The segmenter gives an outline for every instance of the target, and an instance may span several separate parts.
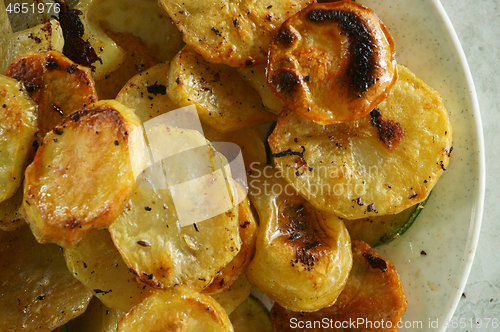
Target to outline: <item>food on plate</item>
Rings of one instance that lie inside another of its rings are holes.
[[[152,293],[153,289],[137,281],[136,276],[126,265],[117,249],[115,248],[110,235],[107,229],[94,230],[83,237],[83,238],[77,245],[64,249],[64,256],[69,270],[74,274],[75,278],[81,282],[105,305],[110,308],[123,311],[127,311],[142,300]]]
[[[250,295],[229,315],[230,320],[233,326],[235,332],[252,332],[256,331],[263,332],[269,332],[274,331],[269,317],[269,313],[266,307],[256,298]]]
[[[97,297],[93,297],[84,313],[67,323],[59,332],[116,332],[117,324],[125,313],[123,311],[106,307]]]
[[[361,119],[386,98],[397,79],[394,42],[384,25],[372,10],[349,0],[310,5],[284,22],[274,36],[270,43],[266,77],[274,95],[283,103],[306,119],[324,125]]]
[[[316,321],[323,322],[325,317],[329,323],[328,331],[364,331],[368,332],[383,331],[397,331],[397,325],[405,311],[407,303],[398,275],[394,266],[391,262],[381,257],[365,243],[360,241],[352,241],[353,266],[345,287],[333,306],[312,313],[294,312],[287,310],[276,303],[273,307],[271,313],[271,319],[275,331],[322,331],[326,329],[305,325]],[[362,322],[354,328],[344,325],[351,321]],[[306,328],[295,328],[300,320]],[[379,322],[378,327],[374,327],[373,322]],[[381,321],[385,322],[381,328]]]
[[[250,295],[251,289],[251,285],[246,278],[245,274],[242,274],[231,287],[221,292],[214,294],[208,293],[204,291],[203,293],[209,295],[221,305],[224,309],[227,315],[229,315]]]
[[[2,276],[0,280],[0,331],[50,331],[65,323],[84,312],[92,296],[92,292],[74,278],[66,266],[62,252],[56,244],[38,244],[27,225],[17,230],[9,232],[0,231],[0,264],[2,271]]]
[[[89,68],[76,64],[58,51],[50,51],[46,52],[32,52],[21,55],[7,68],[6,75],[22,82],[26,88],[30,96],[37,104],[39,136],[40,140],[68,115],[97,101],[97,97],[93,78]]]
[[[179,286],[171,290],[165,291],[158,291],[144,300],[125,314],[118,324],[117,332],[167,331],[195,331],[218,332],[225,331],[232,332],[233,329],[229,319],[223,308],[217,302],[207,295],[201,294],[183,286]]]
[[[391,90],[389,97],[372,110],[369,115],[360,120],[333,125],[323,126],[307,120],[296,113],[289,110],[282,112],[273,133],[269,138],[269,142],[276,166],[283,172],[283,176],[303,196],[318,209],[328,211],[343,218],[356,219],[387,214],[396,214],[424,200],[448,165],[452,144],[452,130],[447,113],[440,96],[405,67],[398,65],[399,79]]]
[[[137,137],[130,134],[141,124],[132,110],[114,101],[100,101],[89,107],[78,110],[67,117],[45,136],[37,151],[34,160],[27,168],[25,174],[23,207],[28,222],[38,242],[54,242],[66,247],[77,242],[92,229],[106,227],[120,214],[125,203],[133,193],[136,185],[130,160],[142,153],[135,150]]]
[[[22,180],[22,175],[28,156],[36,129],[37,123],[37,112],[35,103],[32,101],[23,85],[15,80],[11,78],[0,75],[0,159],[2,162],[0,168],[0,203],[12,197],[19,187]]]
[[[221,64],[214,64],[207,61],[190,46],[186,46],[176,56],[170,64],[168,79],[167,93],[172,101],[180,106],[196,105],[201,120],[219,131],[232,131],[273,121],[277,118],[262,105],[259,94],[242,78],[238,74],[237,69]]]
[[[187,0],[161,0],[160,2],[168,13],[183,35],[184,41],[210,62],[217,63],[223,63],[231,66],[246,67],[265,63],[270,39],[285,20],[315,0],[272,0],[265,2],[242,0],[234,2],[226,0],[211,0],[207,1]]]
[[[251,284],[285,308],[297,311],[315,311],[332,305],[344,287],[352,265],[352,258],[349,234],[342,221],[334,215],[318,210],[289,186],[277,171],[270,166],[258,167],[254,165],[249,181],[249,195],[259,215],[260,221],[255,255],[247,269],[247,276]]]
[[[17,229],[26,223],[21,208],[23,200],[23,190],[22,185],[14,194],[13,196],[8,199],[4,201],[0,202],[0,231],[12,231]]]

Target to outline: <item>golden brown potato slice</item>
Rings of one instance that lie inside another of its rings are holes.
[[[5,231],[11,231],[15,230],[19,228],[25,224],[25,220],[23,215],[21,209],[23,198],[23,188],[20,186],[13,196],[6,200],[0,203],[0,230]]]
[[[2,35],[2,39],[0,39],[0,74],[4,74],[10,64],[19,56],[28,52],[40,52],[52,50],[62,51],[64,45],[64,41],[62,29],[58,21],[55,19],[35,27],[13,33],[10,29],[10,24],[6,30],[5,27],[0,28]],[[0,2],[0,13],[5,13],[4,3]],[[1,16],[0,21],[4,22],[8,24],[8,20],[4,21]]]
[[[107,307],[120,310],[127,311],[132,307],[151,294],[152,288],[138,282],[135,275],[127,266],[112,242],[111,237],[107,229],[95,230],[86,235],[77,245],[64,250],[65,259],[69,269],[75,276],[80,281],[88,288],[93,291],[94,295],[102,301]]]
[[[62,252],[58,246],[53,244],[38,244],[27,225],[13,232],[0,232],[0,267],[2,271],[2,276],[0,282],[0,331],[50,331],[65,323],[84,312],[93,294],[85,286],[75,279],[67,269]]]
[[[90,107],[82,109],[72,114],[45,136],[32,164],[27,169],[25,175],[24,198],[23,207],[33,232],[39,242],[55,242],[65,247],[79,240],[86,233],[92,229],[105,227],[119,215],[123,206],[133,193],[136,185],[131,165],[131,159],[137,157],[129,152],[130,146],[135,146],[135,137],[131,134],[141,123],[132,110],[114,101],[101,101]]]
[[[1,162],[0,167],[0,202],[5,201],[13,195],[19,187],[22,180],[24,169],[30,148],[34,139],[34,135],[36,131],[37,121],[36,105],[32,101],[24,87],[14,79],[0,75],[0,158]]]
[[[247,67],[252,65],[265,63],[270,39],[282,23],[288,18],[315,0],[272,0],[265,2],[242,0],[235,1],[221,0],[198,1],[194,0],[160,0],[163,5],[176,25],[183,34],[184,41],[193,47],[208,60],[215,63],[224,63],[231,66]]]
[[[424,200],[448,165],[452,141],[452,129],[440,95],[426,85],[405,67],[398,65],[399,79],[392,89],[390,96],[366,117],[360,120],[336,125],[322,126],[309,121],[290,111],[283,112],[269,140],[275,163],[289,182],[318,209],[325,210],[347,219],[356,219],[387,214],[396,214]]]
[[[229,315],[250,295],[251,289],[251,285],[248,281],[247,277],[243,273],[232,285],[231,287],[224,291],[216,294],[208,294],[220,304],[224,309],[227,315]]]
[[[316,209],[297,193],[271,165],[259,168],[253,167],[249,180],[250,198],[258,213],[260,221],[255,255],[247,269],[246,273],[250,283],[272,299],[291,310],[302,311],[314,311],[332,305],[344,287],[352,264],[352,259],[349,234],[342,221],[337,217]]]
[[[238,209],[239,229],[239,233],[242,243],[240,250],[236,256],[218,273],[210,285],[203,290],[204,293],[215,294],[226,291],[230,288],[243,273],[253,257],[255,252],[256,235],[258,226],[252,211],[248,198],[245,198],[239,205]],[[239,195],[246,195],[241,185],[239,185]]]
[[[162,150],[171,156],[167,162],[158,163],[162,168],[160,173],[167,175],[168,188],[162,188],[149,178],[145,180],[150,189],[142,183],[125,207],[125,211],[114,222],[109,228],[114,242],[127,264],[143,282],[153,287],[164,288],[182,284],[200,291],[210,284],[215,275],[235,257],[241,246],[239,233],[238,210],[235,206],[238,197],[227,162],[223,156],[212,148],[203,136],[197,131],[167,127],[158,140],[149,136],[149,143],[154,147],[156,141],[160,142]],[[178,147],[198,147],[179,152]]]
[[[72,320],[66,326],[67,330],[62,330],[65,332],[116,332],[118,323],[125,313],[123,311],[106,307],[98,298],[94,297],[83,314]]]
[[[351,331],[368,332],[397,331],[397,324],[405,311],[407,303],[398,275],[394,266],[391,262],[382,258],[365,243],[358,241],[352,241],[353,267],[344,290],[333,306],[312,313],[295,312],[287,310],[276,303],[273,307],[271,313],[271,318],[275,331]],[[323,326],[319,328],[309,327],[304,324],[306,328],[297,328],[297,322],[305,322],[328,322],[328,329]],[[356,321],[357,323],[355,327],[344,322]],[[376,328],[374,322],[379,322],[380,327]],[[371,326],[366,324],[367,320],[373,324]],[[381,321],[385,321],[382,328],[380,326]]]
[[[243,79],[239,76],[236,69],[225,65],[209,63],[201,55],[196,53],[191,47],[187,46],[172,60],[169,71],[167,91],[172,101],[180,106],[196,105],[201,120],[220,132],[232,131],[268,122],[274,121],[277,117],[265,109],[261,102],[259,94]]]
[[[266,81],[266,65],[260,65],[249,68],[238,68],[238,72],[242,78],[244,78],[259,94],[262,100],[263,105],[271,112],[277,115],[280,114],[284,106],[273,94],[269,86]]]
[[[97,97],[93,79],[89,69],[75,63],[58,51],[51,51],[40,53],[27,53],[17,58],[7,69],[7,75],[23,83],[32,98],[38,105],[38,119],[39,135],[41,139],[68,115],[84,107],[89,106],[97,101]]]
[[[261,301],[251,295],[240,304],[229,316],[235,332],[252,332],[256,331],[263,332],[272,332],[273,328],[270,319],[268,309],[263,305]]]
[[[271,41],[267,69],[267,80],[275,96],[282,102],[305,118],[323,125],[357,120],[365,116],[378,104],[388,96],[391,88],[397,80],[394,41],[383,24],[372,10],[349,0],[312,5],[293,16],[282,25]]]
[[[211,332],[234,331],[228,317],[223,308],[214,300],[206,295],[200,294],[186,287],[180,286],[171,291],[158,291],[133,308],[120,320],[117,331],[122,332],[171,331],[178,331],[193,332],[198,331]]]

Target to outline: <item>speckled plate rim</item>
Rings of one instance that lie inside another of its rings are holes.
[[[474,118],[476,134],[475,141],[475,147],[477,152],[478,164],[478,187],[476,199],[473,206],[473,211],[469,229],[469,233],[463,256],[463,262],[460,268],[463,272],[459,283],[457,292],[451,298],[451,309],[446,316],[445,321],[449,321],[453,317],[466,284],[471,270],[478,243],[482,220],[484,206],[486,173],[485,166],[485,155],[484,138],[479,105],[475,88],[471,72],[464,52],[454,27],[443,6],[439,0],[433,0],[434,8],[440,15],[447,28],[448,36],[451,40],[454,46],[454,51],[459,57],[461,68],[466,79],[466,84],[470,94],[471,107]],[[444,331],[448,328],[442,325],[439,331]]]

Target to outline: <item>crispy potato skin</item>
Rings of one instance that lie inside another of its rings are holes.
[[[239,76],[236,69],[222,64],[214,64],[207,61],[190,46],[185,46],[171,62],[168,77],[167,93],[172,101],[180,106],[196,105],[201,120],[217,130],[223,132],[232,131],[274,121],[277,117],[268,111],[262,104],[259,94],[243,79]]]
[[[448,165],[452,146],[452,128],[441,97],[405,67],[398,65],[399,79],[391,91],[391,95],[367,116],[360,120],[333,125],[323,126],[307,120],[290,110],[282,112],[273,133],[268,139],[276,166],[283,172],[284,178],[317,208],[347,219],[357,219],[387,214],[396,214],[424,200]],[[295,154],[287,153],[288,149]]]
[[[391,88],[397,80],[394,41],[383,24],[371,10],[350,0],[310,5],[287,20],[274,36],[270,44],[267,68],[267,81],[277,99],[307,119],[323,125],[358,120],[365,116],[378,104],[388,96]]]
[[[38,119],[39,137],[42,138],[68,115],[84,107],[89,106],[97,101],[97,96],[91,72],[88,68],[78,65],[56,50],[42,53],[28,53],[19,57],[8,67],[6,75],[22,82],[25,86],[30,96],[38,106]]]
[[[161,3],[179,29],[183,34],[183,40],[210,62],[226,64],[232,66],[245,67],[265,63],[270,39],[281,24],[288,18],[315,0],[271,0],[266,2],[243,0],[234,1],[222,0],[209,0],[205,1],[189,0],[160,0]]]
[[[206,295],[201,294],[183,286],[179,286],[174,289],[167,291],[158,291],[144,300],[125,314],[120,321],[116,332],[177,331],[182,331],[233,332],[233,329],[229,319],[223,308],[213,299]]]
[[[48,332],[53,330],[84,312],[92,296],[91,291],[73,277],[67,268],[60,247],[54,244],[38,244],[27,225],[11,232],[0,231],[0,266],[2,273],[0,280],[0,331],[41,331]]]
[[[129,135],[140,123],[133,111],[114,101],[101,101],[91,107],[82,109],[72,114],[45,136],[32,164],[27,168],[25,176],[23,209],[34,234],[39,242],[55,242],[64,247],[76,242],[86,233],[92,229],[106,227],[117,217],[136,186],[131,167],[129,149]]]
[[[394,266],[391,262],[382,258],[369,246],[365,243],[360,241],[352,241],[353,267],[344,289],[333,306],[310,313],[288,311],[277,303],[273,307],[271,313],[271,320],[275,331],[322,331],[326,329],[308,328],[296,329],[291,327],[290,321],[293,317],[299,321],[321,321],[324,317],[335,322],[344,322],[355,321],[362,317],[365,321],[378,322],[385,321],[384,328],[376,329],[365,325],[354,328],[329,328],[328,331],[361,332],[382,332],[397,331],[397,323],[401,318],[405,311],[407,303],[398,275]],[[387,328],[387,321],[391,321],[392,328]]]
[[[302,311],[315,311],[333,304],[345,285],[352,263],[350,240],[349,235],[342,221],[336,217],[317,210],[298,194],[280,177],[280,173],[268,165],[267,168],[252,168],[252,174],[256,174],[249,181],[250,197],[259,215],[260,222],[255,255],[246,272],[250,283],[272,299],[291,310]]]
[[[25,165],[29,157],[29,154],[36,130],[37,120],[36,106],[30,98],[27,92],[21,84],[15,80],[6,76],[0,75],[0,158],[1,162],[0,167],[0,200],[4,205],[6,200],[13,196],[21,184]]]

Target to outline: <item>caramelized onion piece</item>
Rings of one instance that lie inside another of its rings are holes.
[[[286,21],[274,36],[270,44],[267,71],[267,80],[275,96],[282,102],[305,118],[323,125],[357,120],[369,113],[375,106],[387,97],[397,78],[394,42],[384,25],[372,10],[352,1],[340,1],[331,3],[315,4],[309,6]]]
[[[405,311],[407,303],[398,275],[394,266],[391,262],[382,258],[369,246],[365,243],[360,241],[352,241],[353,267],[344,289],[333,306],[314,312],[309,313],[288,311],[277,303],[272,307],[271,318],[275,331],[305,331],[312,332],[326,330],[322,324],[320,328],[308,327],[296,329],[291,327],[291,321],[295,320],[304,322],[309,321],[329,322],[328,331],[362,331],[366,332],[397,331],[397,324]],[[351,320],[356,322],[355,328],[348,324]],[[371,326],[365,322],[372,322]]]

